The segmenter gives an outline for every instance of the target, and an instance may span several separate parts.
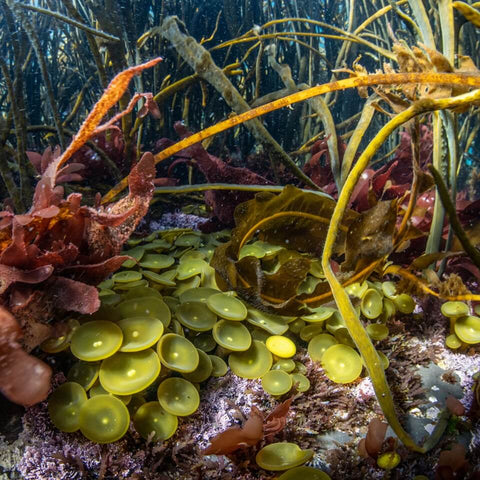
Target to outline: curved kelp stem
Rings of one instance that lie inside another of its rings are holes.
[[[295,93],[227,119],[188,137],[156,154],[155,159],[156,164],[168,158],[178,152],[207,138],[262,115],[325,93],[359,87],[377,85],[395,85],[413,83],[444,85],[462,85],[471,87],[480,88],[480,76],[449,73],[439,73],[432,72],[426,73],[375,74],[358,76],[328,83]],[[124,179],[102,197],[102,204],[107,203],[126,188],[128,179]],[[425,99],[420,102],[434,102],[433,100]]]
[[[324,273],[331,289],[339,311],[345,322],[349,332],[364,360],[376,394],[378,401],[389,424],[397,436],[408,448],[420,452],[424,452],[433,447],[447,425],[446,416],[442,416],[436,428],[423,447],[419,446],[403,428],[396,414],[392,395],[388,385],[380,359],[350,300],[348,295],[336,277],[331,267],[330,261],[339,226],[345,212],[352,193],[362,173],[367,166],[370,160],[390,134],[396,129],[416,116],[425,112],[450,108],[471,103],[480,99],[480,89],[457,97],[436,100],[426,99],[417,102],[388,122],[378,133],[361,155],[347,178],[334,210],[328,231],[322,257],[322,265]]]

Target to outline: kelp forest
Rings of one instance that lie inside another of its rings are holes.
[[[45,480],[127,479],[131,480],[480,479],[480,2],[441,0],[157,0],[40,0],[32,1],[0,0],[0,479]]]

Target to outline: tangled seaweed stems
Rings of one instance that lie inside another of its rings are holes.
[[[450,73],[430,73],[409,73],[364,75],[336,81],[314,87],[295,93],[227,119],[203,130],[163,150],[154,156],[156,164],[168,158],[178,152],[205,139],[252,119],[287,106],[330,92],[365,86],[380,85],[392,85],[414,83],[444,85],[462,85],[480,88],[480,76]],[[102,197],[102,204],[106,204],[127,187],[127,179],[125,178]],[[418,114],[436,109],[428,106],[432,100],[425,99],[420,102],[427,101],[423,110],[418,112]],[[459,103],[463,105],[475,101],[469,100]],[[449,106],[435,108],[438,109],[449,108]],[[440,101],[453,99],[441,99]]]
[[[333,213],[326,239],[322,257],[322,267],[340,312],[351,336],[364,359],[379,403],[388,422],[400,440],[410,449],[424,453],[434,446],[440,437],[447,424],[448,418],[446,413],[441,416],[434,431],[423,447],[419,446],[403,428],[396,414],[392,395],[387,383],[381,362],[375,349],[367,333],[363,327],[346,292],[336,277],[330,265],[330,260],[339,226],[351,195],[362,173],[367,166],[370,160],[386,139],[394,130],[411,119],[425,112],[450,108],[470,104],[480,99],[480,89],[453,98],[435,99],[423,99],[418,101],[388,122],[378,133],[362,154],[348,176]]]

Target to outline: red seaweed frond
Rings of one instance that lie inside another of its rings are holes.
[[[252,406],[248,419],[242,427],[235,426],[229,428],[210,439],[210,445],[203,451],[203,455],[209,455],[213,454],[220,455],[228,455],[241,448],[253,446],[257,445],[264,437],[271,437],[283,430],[286,424],[286,419],[289,409],[294,398],[293,396],[281,403],[264,418],[263,414],[257,407]]]
[[[0,360],[2,367],[0,374],[0,391],[12,401],[25,405],[31,405],[45,399],[50,384],[51,368],[27,353],[48,337],[50,330],[48,322],[57,312],[74,311],[86,314],[94,313],[100,306],[97,288],[84,283],[96,284],[118,269],[127,257],[119,255],[123,244],[127,240],[147,211],[154,189],[155,168],[153,154],[145,153],[129,174],[130,194],[107,207],[93,208],[81,205],[82,194],[74,193],[65,198],[63,188],[55,185],[57,181],[70,181],[79,179],[78,170],[84,166],[74,163],[61,167],[94,133],[110,127],[122,116],[132,110],[137,100],[143,96],[146,100],[145,109],[155,115],[155,105],[150,94],[135,95],[126,111],[119,114],[103,126],[98,127],[99,122],[111,107],[121,98],[133,76],[159,62],[158,58],[141,65],[130,68],[115,77],[89,115],[65,152],[47,150],[43,156],[30,155],[31,160],[42,176],[37,184],[31,208],[26,214],[14,215],[9,209],[0,213]]]
[[[52,189],[55,184],[58,171],[61,166],[93,136],[108,127],[114,119],[118,120],[121,116],[116,117],[103,126],[98,127],[101,120],[112,107],[118,102],[125,92],[132,78],[146,69],[152,67],[161,61],[162,57],[158,57],[143,64],[131,67],[115,76],[108,86],[100,99],[95,105],[81,126],[79,130],[68,147],[63,154],[54,161],[52,161],[45,172],[47,177],[51,179],[51,183]],[[131,102],[130,111],[135,104]],[[140,97],[134,97],[136,102]],[[123,114],[128,113],[128,110]]]

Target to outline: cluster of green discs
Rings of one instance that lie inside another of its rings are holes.
[[[76,359],[67,376],[67,380],[49,398],[49,409],[53,424],[65,432],[80,430],[90,440],[101,443],[116,441],[126,433],[131,418],[136,431],[144,438],[162,441],[172,436],[178,427],[178,418],[193,414],[198,409],[200,384],[210,378],[224,376],[229,368],[241,378],[260,379],[264,390],[271,395],[281,396],[293,389],[303,392],[310,388],[305,365],[293,359],[300,341],[308,342],[308,351],[312,359],[321,363],[330,379],[339,383],[349,383],[361,375],[362,363],[339,313],[331,307],[314,308],[300,318],[269,314],[253,308],[238,298],[234,292],[220,292],[215,281],[215,272],[209,263],[215,247],[229,239],[229,231],[206,235],[188,230],[171,230],[152,234],[145,238],[129,240],[127,254],[133,258],[125,262],[121,270],[99,285],[101,308],[95,314],[68,321],[63,335],[43,343],[42,348],[49,354],[69,349]],[[359,310],[369,322],[367,330],[372,339],[380,340],[388,335],[387,321],[397,310],[410,314],[415,306],[410,296],[396,295],[393,283],[366,283],[348,286],[349,294],[357,300]],[[245,246],[258,249],[253,253],[273,262],[281,249],[263,242]],[[318,278],[322,275],[316,264],[311,270]]]
[[[362,374],[363,362],[361,357],[357,351],[343,319],[337,310],[322,306],[311,310],[312,314],[297,319],[295,327],[299,329],[299,337],[308,343],[308,352],[312,360],[321,363],[328,378],[337,383],[349,383],[355,380]],[[345,288],[365,326],[367,332],[373,342],[384,340],[389,335],[388,320],[399,312],[403,314],[412,314],[415,308],[414,299],[408,294],[397,294],[394,282],[375,282],[365,281],[361,283],[353,283]],[[388,359],[382,352],[377,351],[384,368],[388,368],[389,363]]]
[[[447,301],[442,305],[441,310],[442,314],[450,319],[450,332],[446,339],[446,345],[452,349],[457,349],[465,346],[469,344],[475,344],[480,343],[480,305],[476,305],[474,308],[475,315],[471,315],[470,308],[466,303],[458,301]]]

